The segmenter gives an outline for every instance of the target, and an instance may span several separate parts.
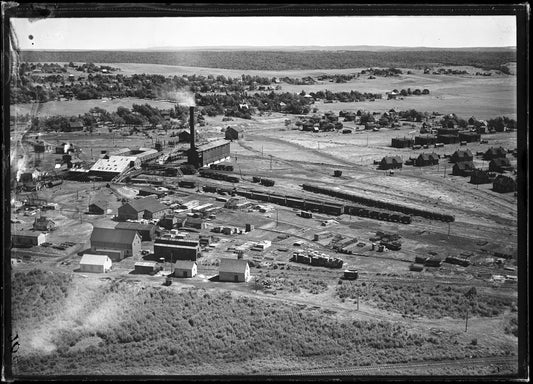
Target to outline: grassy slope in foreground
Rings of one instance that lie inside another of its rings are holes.
[[[66,297],[63,289],[43,297],[45,285],[57,279],[52,272],[34,274],[23,279],[19,276],[13,281],[14,307],[13,320],[15,329],[30,342],[23,343],[13,371],[18,375],[91,374],[178,374],[257,373],[282,370],[378,364],[496,355],[505,353],[483,345],[470,343],[461,333],[444,331],[438,335],[427,334],[423,331],[391,322],[336,319],[318,310],[302,310],[295,306],[269,302],[247,297],[236,298],[227,292],[209,291],[202,289],[146,287],[124,282],[103,282],[97,279],[75,279],[69,286]],[[33,309],[19,304],[21,301],[34,302],[36,307],[63,304],[54,317],[44,312],[32,321],[24,321]]]

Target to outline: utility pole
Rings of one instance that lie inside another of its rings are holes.
[[[357,298],[357,311],[359,311],[359,304],[360,296],[358,293]]]
[[[272,172],[272,155],[268,155],[270,156],[270,169]]]
[[[467,332],[468,326],[468,306],[466,309],[465,325],[465,332]]]
[[[451,226],[449,221],[448,224],[448,235],[447,233],[448,240],[450,235],[450,230]]]

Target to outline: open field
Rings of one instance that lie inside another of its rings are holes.
[[[140,185],[131,183],[83,182],[67,181],[32,194],[59,208],[31,215],[11,208],[12,231],[29,230],[38,214],[52,218],[59,228],[48,233],[47,241],[55,245],[71,241],[74,245],[66,249],[39,246],[11,249],[14,331],[20,335],[20,350],[13,358],[16,375],[150,374],[155,375],[285,374],[402,375],[512,375],[517,373],[517,284],[511,280],[517,273],[517,194],[493,192],[492,184],[472,185],[468,177],[452,176],[452,165],[444,156],[467,147],[474,155],[491,147],[518,148],[516,132],[482,134],[484,142],[416,150],[391,148],[391,139],[417,135],[422,124],[403,121],[399,129],[357,130],[353,122],[342,123],[354,133],[299,131],[294,124],[294,115],[267,113],[248,119],[222,120],[223,116],[206,117],[206,126],[198,127],[199,141],[225,137],[221,129],[230,126],[243,128],[243,137],[230,143],[231,158],[224,163],[232,165],[239,183],[203,178],[198,175],[156,178],[173,191],[165,199],[179,203],[213,204],[217,214],[205,219],[206,227],[196,232],[212,236],[211,246],[203,248],[196,277],[189,279],[174,278],[171,287],[162,285],[171,269],[167,263],[155,276],[132,274],[139,256],[113,263],[113,269],[104,275],[79,272],[80,253],[90,248],[90,236],[94,227],[114,228],[122,199],[134,199]],[[374,112],[412,109],[486,119],[503,115],[516,118],[515,76],[488,77],[429,75],[413,70],[413,74],[390,78],[360,79],[342,84],[324,82],[304,87],[282,83],[282,91],[349,90],[384,92],[397,88],[430,88],[431,95],[356,103],[315,103],[318,112],[365,109]],[[413,216],[410,225],[344,214],[313,213],[312,219],[300,216],[300,209],[251,199],[249,208],[226,209],[219,193],[177,187],[181,180],[242,191],[259,190],[297,198],[330,200],[344,205],[349,202],[302,189],[304,182],[337,187],[364,197],[454,216],[452,223]],[[103,150],[154,146],[155,139],[167,143],[171,136],[150,131],[124,136],[99,127],[92,133],[48,132],[40,137],[50,144],[71,143],[82,150],[78,157],[90,167]],[[76,116],[96,105],[112,112],[119,106],[148,103],[161,108],[172,108],[172,103],[128,98],[46,103],[37,109],[32,105],[12,105],[12,111],[43,116],[59,113]],[[199,74],[294,76],[317,75],[319,71],[250,71],[139,64],[118,64],[124,73]],[[218,282],[220,258],[235,258],[235,248],[241,247],[252,271],[250,281],[243,283]],[[385,156],[400,156],[404,161],[432,151],[442,156],[438,165],[419,167],[405,165],[392,173],[378,169],[375,163]],[[344,260],[342,270],[292,262],[293,251],[313,251]],[[449,256],[467,258],[468,267],[447,263],[415,272],[409,269],[418,256],[444,259]],[[398,235],[402,249],[379,252],[373,245],[378,230]],[[210,232],[214,226],[243,226],[251,223],[256,229],[240,235]],[[109,202],[109,211],[102,215],[88,215],[88,205],[100,197]],[[60,154],[47,152],[40,155],[40,170],[51,171]],[[350,254],[336,252],[333,248],[334,238],[355,239]],[[253,182],[253,175],[275,180],[275,187],[265,187]],[[343,269],[358,269],[359,277],[354,282],[343,279]],[[16,146],[27,126],[20,123],[11,136]],[[28,144],[23,158],[29,168],[36,156]],[[142,242],[147,260],[154,256],[153,241]],[[253,244],[266,239],[273,244],[263,251],[252,250]],[[475,155],[474,165],[487,170],[488,162]],[[20,202],[33,193],[11,191]],[[320,70],[320,73],[348,73],[352,68],[337,70]],[[517,158],[507,154],[512,166],[517,167]],[[177,148],[187,150],[189,143],[180,143]],[[342,171],[342,177],[333,177],[335,169]],[[494,277],[508,275],[504,283]],[[474,298],[464,296],[474,288]],[[185,158],[171,164],[176,168]]]

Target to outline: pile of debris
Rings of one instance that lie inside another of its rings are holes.
[[[390,250],[401,250],[401,242],[398,240],[402,237],[400,235],[393,233],[389,233],[381,231],[377,231],[375,237],[371,237],[369,241],[375,242],[379,241],[379,245],[385,247]]]

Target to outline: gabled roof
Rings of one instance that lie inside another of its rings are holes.
[[[453,166],[461,170],[473,170],[475,167],[473,162],[471,161],[466,161],[462,162],[458,162]]]
[[[501,157],[503,158],[496,158],[491,160],[491,164],[492,163],[498,166],[510,166],[510,161],[509,159],[505,157],[506,158]]]
[[[201,151],[203,151],[221,146],[229,145],[229,142],[225,140],[218,140],[209,143],[198,146],[198,150]]]
[[[396,163],[400,164],[404,162],[403,161],[400,156],[386,156],[380,161],[383,162],[384,162],[388,164],[392,164]]]
[[[452,156],[457,157],[473,157],[473,155],[469,149],[459,149],[454,152]]]
[[[174,268],[177,269],[188,269],[188,270],[193,268],[193,266],[197,264],[195,261],[187,260],[177,260],[174,264]]]
[[[219,272],[240,273],[245,273],[246,269],[246,266],[248,266],[248,262],[246,260],[240,259],[234,259],[222,258],[220,261]]]
[[[135,236],[139,236],[136,232],[129,230],[109,228],[100,228],[94,227],[91,236],[91,242],[95,241],[98,242],[106,242],[127,245],[131,245],[135,237]]]
[[[147,198],[133,200],[125,204],[130,206],[138,212],[144,211],[148,211],[153,213],[168,209],[168,207],[160,203],[159,201],[152,197],[145,197]]]
[[[491,147],[484,153],[487,154],[506,154],[507,152],[503,147],[499,147],[497,148]]]
[[[104,210],[107,209],[109,202],[105,200],[95,200],[97,201],[93,201],[90,205],[94,205]]]
[[[80,264],[91,265],[104,265],[109,259],[109,257],[105,255],[86,254],[85,253],[80,261]]]

